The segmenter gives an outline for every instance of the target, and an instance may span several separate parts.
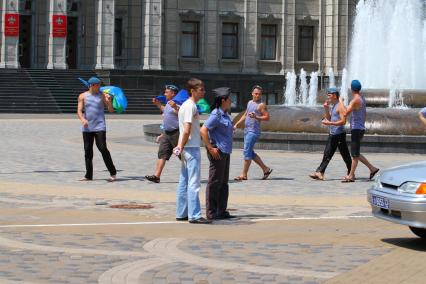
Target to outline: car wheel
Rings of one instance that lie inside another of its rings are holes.
[[[411,227],[411,226],[409,227],[412,232],[416,235],[421,238],[426,239],[426,230],[425,228],[421,228]]]

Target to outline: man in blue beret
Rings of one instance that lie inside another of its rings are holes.
[[[349,104],[347,108],[345,108],[345,117],[351,114],[350,122],[351,134],[351,149],[352,161],[351,170],[349,174],[344,178],[342,182],[355,182],[355,172],[359,161],[366,165],[370,171],[369,179],[371,180],[378,173],[379,169],[371,164],[360,152],[361,141],[363,137],[365,132],[366,110],[366,101],[364,96],[360,93],[362,86],[359,80],[353,80],[351,83],[352,99]]]
[[[324,118],[322,121],[323,125],[329,126],[329,134],[326,146],[324,150],[323,158],[321,163],[314,173],[310,174],[309,177],[316,180],[324,180],[324,173],[336,150],[338,149],[347,167],[347,174],[350,173],[352,160],[349,151],[346,140],[346,132],[344,126],[346,123],[345,111],[343,106],[343,102],[339,101],[340,94],[335,87],[332,87],[327,90],[327,100],[323,103],[324,111]],[[332,106],[330,111],[330,105]]]
[[[101,153],[105,164],[110,174],[108,181],[112,182],[116,180],[116,170],[106,143],[106,127],[104,110],[105,106],[111,114],[114,111],[110,96],[100,91],[101,80],[95,77],[91,77],[88,81],[89,85],[89,90],[79,95],[78,102],[77,114],[82,124],[82,128],[85,156],[86,173],[82,181],[89,181],[93,179],[93,143],[95,142],[98,149]]]
[[[179,106],[173,100],[179,90],[177,86],[173,85],[165,85],[164,90],[164,96],[166,97],[167,103],[163,106],[159,100],[155,98],[152,99],[153,104],[156,105],[163,114],[163,125],[164,133],[159,137],[158,144],[159,142],[158,157],[155,172],[153,175],[146,175],[145,178],[150,181],[155,183],[159,183],[161,175],[167,161],[169,160],[173,153],[173,149],[177,146],[179,137],[179,125],[178,116]]]

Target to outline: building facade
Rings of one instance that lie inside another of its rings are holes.
[[[210,86],[229,85],[243,93],[248,91],[236,82],[230,82],[228,74],[233,74],[235,79],[249,85],[256,82],[268,84],[271,93],[282,92],[285,72],[292,71],[299,72],[301,68],[309,72],[318,71],[323,78],[331,67],[338,76],[346,64],[351,32],[357,0],[67,0],[0,0],[0,68],[68,69],[101,70],[117,75],[126,74],[143,77],[151,71],[157,74],[166,71],[183,78],[188,74],[194,74],[210,82]]]
[[[1,33],[0,68],[96,69],[149,70],[167,70],[218,73],[283,74],[287,71],[303,68],[308,71],[326,72],[329,68],[340,70],[345,66],[356,0],[146,0],[1,0]],[[19,14],[19,32],[13,36],[7,34],[9,16]],[[66,32],[61,35],[55,35],[55,23],[65,18],[54,18],[58,15],[65,16]]]

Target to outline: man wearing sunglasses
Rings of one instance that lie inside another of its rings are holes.
[[[163,114],[163,122],[164,134],[161,135],[159,141],[158,157],[154,174],[145,176],[146,179],[150,181],[155,183],[159,183],[161,175],[166,163],[170,158],[173,153],[173,148],[177,147],[179,136],[179,128],[178,115],[179,107],[172,99],[175,97],[179,90],[175,85],[165,85],[164,90],[164,95],[167,99],[167,103],[163,106],[159,100],[155,98],[152,99],[153,104],[156,105]]]

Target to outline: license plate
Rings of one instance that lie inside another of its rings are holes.
[[[389,200],[383,197],[372,195],[372,204],[381,208],[388,209],[389,209]]]

